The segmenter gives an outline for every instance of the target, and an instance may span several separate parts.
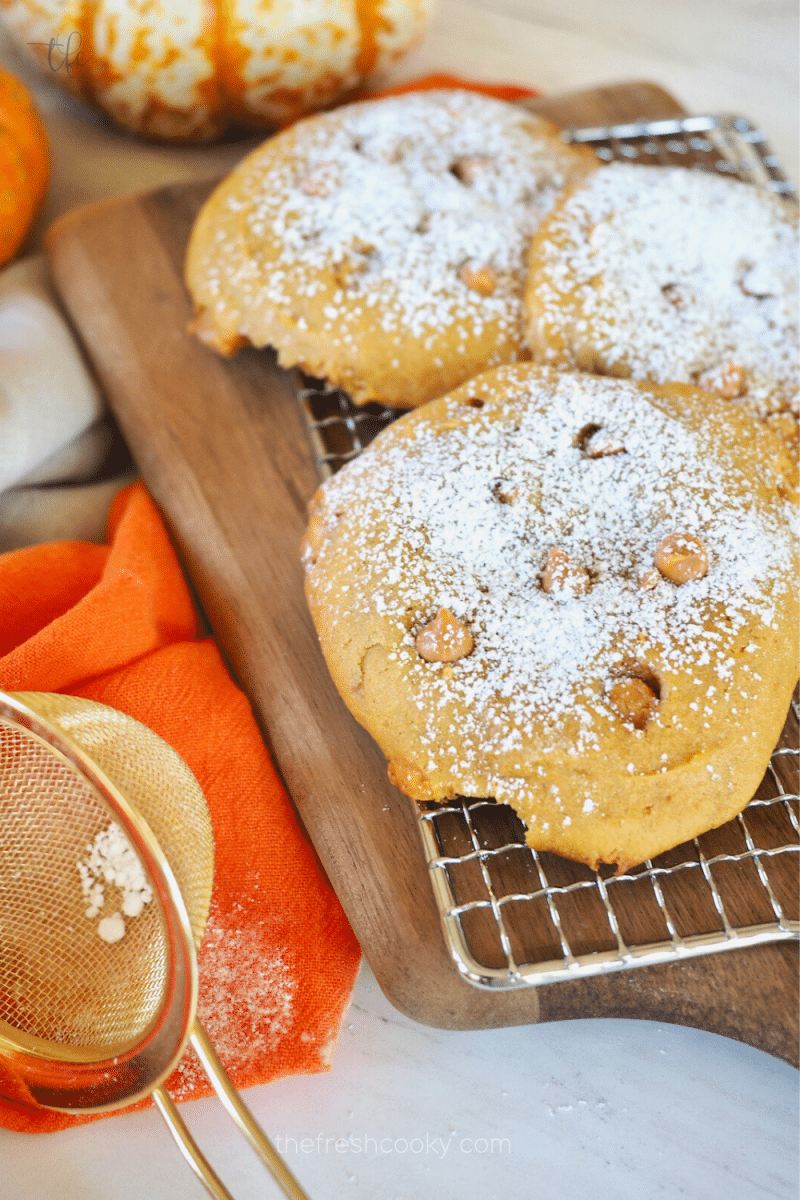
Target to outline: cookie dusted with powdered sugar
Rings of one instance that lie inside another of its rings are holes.
[[[527,249],[537,227],[566,185],[596,167],[595,155],[564,145],[553,125],[519,108],[469,91],[443,90],[358,103],[302,121],[265,143],[245,160],[211,196],[194,226],[187,257],[187,282],[198,313],[194,331],[216,349],[229,353],[244,342],[277,348],[280,364],[302,368],[345,389],[358,404],[376,400],[400,408],[412,408],[450,389],[485,368],[525,356],[523,299]]]
[[[736,180],[687,169],[614,163],[601,168],[563,198],[538,231],[531,249],[526,304],[529,314],[528,337],[536,362],[655,382],[682,381],[709,390],[767,420],[788,443],[796,443],[800,373],[798,362],[798,247],[796,207],[778,197]]]
[[[518,364],[491,371],[387,427],[365,453],[321,487],[315,498],[303,552],[308,602],[331,675],[349,708],[387,755],[392,781],[413,798],[439,800],[461,794],[509,802],[525,821],[529,843],[590,864],[632,865],[729,819],[750,800],[781,730],[797,668],[797,557],[785,493],[786,449],[770,431],[742,411],[686,385],[655,386]]]

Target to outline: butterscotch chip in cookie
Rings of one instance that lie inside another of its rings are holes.
[[[525,823],[529,844],[589,863],[635,864],[729,819],[750,801],[785,719],[797,665],[797,553],[784,486],[787,451],[763,424],[718,397],[681,384],[660,386],[518,364],[491,371],[391,424],[364,452],[319,489],[304,554],[306,594],[325,658],[342,698],[384,751],[393,782],[416,800],[443,800],[460,794],[511,803]],[[679,556],[704,546],[710,567],[675,586],[653,567],[657,550],[677,534]],[[597,429],[612,432],[625,451],[591,458],[584,443]],[[657,587],[641,586],[652,571]],[[551,587],[542,586],[548,561]]]
[[[654,556],[654,563],[659,572],[666,578],[679,585],[704,577],[708,571],[709,561],[706,547],[700,538],[691,533],[676,532],[668,535],[659,543]]]
[[[560,595],[576,596],[585,594],[590,589],[590,579],[588,572],[572,561],[567,553],[559,547],[550,547],[542,576],[542,588],[545,592]]]
[[[525,356],[523,296],[529,243],[540,222],[567,185],[597,167],[593,153],[566,145],[553,125],[520,108],[470,91],[438,90],[357,103],[308,118],[273,137],[243,161],[208,199],[192,231],[185,276],[208,343],[213,337],[224,352],[238,339],[276,348],[282,366],[297,366],[346,390],[357,404],[378,401],[399,408],[416,407],[491,366]]]
[[[536,362],[661,383],[676,381],[696,384],[763,418],[785,413],[791,429],[797,430],[800,371],[798,363],[798,247],[796,206],[780,197],[734,179],[680,168],[615,163],[604,166],[573,187],[542,223],[532,243],[526,297],[529,342]]]
[[[511,504],[518,503],[521,498],[521,494],[520,489],[512,484],[505,483],[504,481],[499,481],[494,485],[493,492],[499,502],[505,504]]]
[[[489,266],[474,268],[465,264],[459,271],[459,278],[468,287],[482,295],[487,296],[491,295],[497,286],[498,280],[496,272]]]
[[[481,173],[489,169],[492,164],[492,158],[487,155],[472,155],[456,160],[451,168],[452,172],[463,182],[470,184],[474,183]]]
[[[642,679],[632,677],[618,681],[608,691],[609,702],[623,721],[627,721],[636,729],[642,730],[655,713],[658,703],[658,696]]]
[[[599,429],[586,439],[584,446],[585,452],[589,458],[594,458],[623,453],[625,448],[623,443],[611,433],[603,429]]]
[[[440,608],[434,619],[422,627],[415,639],[415,645],[420,657],[429,662],[440,662],[451,663],[459,660],[470,654],[474,647],[474,640],[467,626],[456,618],[445,608]]]
[[[746,394],[748,389],[746,373],[743,367],[731,359],[700,374],[697,380],[697,386],[720,396],[724,399],[735,399]]]

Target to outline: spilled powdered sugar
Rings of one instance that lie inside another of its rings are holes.
[[[313,298],[323,286],[314,273],[333,267],[342,285],[325,309],[322,333],[335,343],[349,339],[341,324],[374,311],[386,331],[421,342],[444,327],[468,322],[477,329],[487,319],[499,320],[505,328],[522,333],[522,294],[527,246],[535,229],[581,161],[568,147],[542,135],[538,119],[497,100],[458,90],[406,95],[348,107],[300,124],[287,135],[289,151],[285,156],[279,141],[267,145],[264,169],[259,151],[243,169],[237,186],[226,201],[230,213],[245,213],[247,262],[226,281],[225,288],[290,314],[299,297]],[[490,295],[481,295],[459,281],[458,272],[464,267],[493,270],[497,283]],[[259,261],[260,244],[279,247],[279,260],[265,271]],[[215,266],[206,267],[214,293],[222,294]],[[216,233],[221,244],[229,237],[226,227]]]
[[[211,914],[198,959],[199,979],[198,1016],[227,1069],[246,1073],[275,1055],[276,1049],[293,1028],[298,981],[290,966],[290,957],[280,948],[273,945],[268,921],[237,927],[227,917]],[[178,1099],[191,1095],[198,1086],[205,1086],[206,1078],[194,1054],[186,1054],[171,1081],[171,1089]]]
[[[625,381],[542,372],[545,383],[528,384],[519,368],[505,368],[474,380],[474,408],[462,396],[436,405],[437,418],[408,417],[386,430],[366,452],[323,486],[326,529],[316,562],[305,560],[316,604],[357,628],[378,617],[392,661],[400,663],[420,708],[432,715],[427,733],[433,765],[448,731],[437,726],[435,715],[455,696],[460,706],[461,770],[478,770],[484,749],[505,753],[521,746],[537,724],[555,728],[570,714],[581,722],[575,749],[599,748],[597,718],[610,718],[603,685],[624,663],[656,655],[663,671],[691,671],[691,663],[712,667],[721,692],[731,678],[733,638],[754,619],[769,628],[792,580],[793,537],[784,510],[751,502],[747,481],[731,459],[708,454],[713,440],[647,403],[636,386]],[[678,529],[699,535],[710,554],[708,575],[679,587],[662,578],[650,591],[639,584],[661,540]],[[424,661],[415,650],[415,634],[442,606],[466,624],[474,638],[474,651],[452,666]],[[559,547],[592,578],[587,595],[547,594],[540,583],[550,548]],[[599,426],[625,451],[592,458],[585,453],[586,433]],[[331,556],[341,555],[337,521],[350,568],[325,579]]]
[[[139,859],[122,830],[116,823],[99,832],[86,849],[86,856],[76,864],[86,905],[85,916],[90,919],[98,918],[105,904],[107,887],[114,886],[120,893],[120,909],[102,917],[98,924],[97,931],[102,940],[112,943],[121,940],[125,933],[125,918],[134,918],[140,915],[145,905],[152,901],[153,893],[149,879]]]
[[[553,247],[543,237],[536,253],[531,285],[533,302],[546,322],[577,344],[597,350],[606,370],[658,382],[697,382],[701,375],[731,362],[744,369],[748,401],[761,416],[788,403],[797,410],[800,373],[798,366],[798,232],[785,202],[739,181],[687,169],[614,163],[595,171],[554,216],[549,232],[558,240]],[[552,361],[552,351],[542,347],[541,361]]]

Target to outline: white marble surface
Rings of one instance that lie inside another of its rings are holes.
[[[541,1197],[581,1200],[598,1193],[611,1200],[685,1197],[704,1200],[797,1197],[798,1075],[792,1068],[743,1045],[699,1031],[643,1022],[593,1020],[504,1030],[452,1034],[420,1027],[397,1013],[381,995],[368,968],[362,969],[330,1074],[291,1079],[248,1092],[248,1100],[315,1200],[392,1200]],[[647,0],[625,5],[599,0],[443,0],[427,41],[398,68],[397,79],[436,69],[528,83],[552,92],[623,79],[647,78],[664,85],[693,111],[737,111],[762,125],[793,179],[798,179],[796,11],[782,0]],[[155,1111],[118,1117],[58,1135],[35,1137],[0,1132],[0,1195],[6,1200],[151,1200],[202,1196]],[[53,142],[53,179],[47,205],[30,246],[37,247],[52,217],[92,199],[223,172],[248,146],[190,150],[142,145],[120,134],[29,72],[0,34],[0,60],[27,78],[43,110]],[[278,1195],[213,1100],[185,1106],[186,1119],[238,1199]]]
[[[398,1014],[383,997],[368,969],[363,968],[329,1075],[289,1079],[247,1091],[247,1100],[313,1200],[583,1200],[596,1195],[608,1200],[793,1200],[796,1194],[797,1073],[765,1054],[712,1034],[671,1026],[623,1020],[581,1021],[503,1030],[456,1033],[427,1029]],[[106,1120],[66,1133],[36,1137],[0,1133],[1,1193],[5,1200],[200,1200],[205,1193],[188,1172],[158,1115],[152,1110]],[[237,1200],[270,1200],[280,1194],[212,1099],[182,1106],[189,1126]]]

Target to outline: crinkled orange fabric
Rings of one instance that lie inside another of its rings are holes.
[[[521,85],[473,81],[448,73],[433,73],[384,90],[363,94],[363,98],[376,99],[384,96],[402,94],[408,91],[464,88],[510,102],[525,97],[535,97],[540,95],[539,90]]]
[[[133,484],[117,497],[111,515],[108,547],[64,541],[0,555],[0,689],[56,691],[104,702],[143,722],[170,743],[195,773],[209,803],[216,844],[215,879],[209,921],[199,956],[200,993],[198,1014],[237,1086],[261,1083],[286,1075],[327,1070],[359,962],[359,948],[339,904],[302,831],[261,738],[247,700],[231,680],[212,640],[199,640],[191,598],[159,514],[141,484]],[[71,1117],[32,1106],[24,1085],[0,1061],[0,1125],[19,1131],[50,1132],[97,1117]],[[475,83],[450,75],[429,75],[380,94],[461,86],[506,100],[538,95],[537,90],[511,85]],[[177,1100],[201,1097],[211,1090],[191,1050],[166,1085]]]
[[[199,955],[200,994],[198,1014],[238,1086],[267,1082],[280,1076],[326,1070],[359,963],[359,948],[339,904],[297,820],[258,729],[247,699],[231,680],[213,640],[197,638],[197,622],[187,585],[157,509],[140,483],[119,494],[112,509],[108,546],[77,542],[54,543],[0,555],[0,689],[66,692],[111,705],[149,726],[175,748],[194,772],[207,798],[215,836],[215,876],[209,923]],[[23,1083],[0,1065],[0,1124],[15,1130],[52,1131],[92,1117],[72,1117],[31,1106]],[[191,1051],[167,1084],[177,1100],[209,1094],[210,1088]]]

